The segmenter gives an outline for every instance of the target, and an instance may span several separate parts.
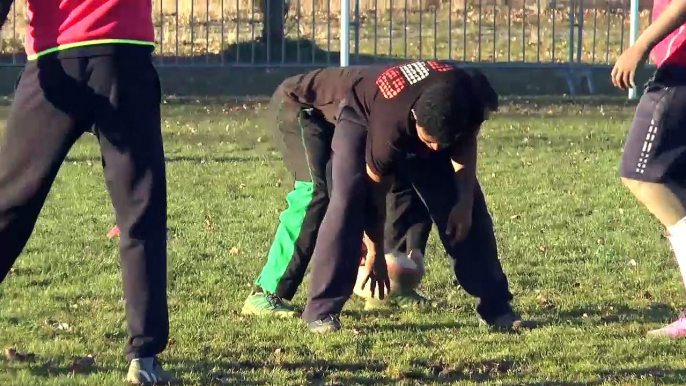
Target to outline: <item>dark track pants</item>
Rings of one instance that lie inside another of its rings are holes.
[[[395,177],[386,200],[385,249],[386,253],[395,252],[409,254],[413,249],[425,254],[428,241],[433,223],[426,207],[414,188],[409,178],[405,173]]]
[[[406,253],[413,249],[425,250],[432,223],[436,224],[442,244],[453,262],[453,268],[459,284],[471,295],[479,299],[477,310],[481,317],[488,322],[511,310],[509,303],[512,299],[507,280],[498,258],[496,241],[492,222],[481,187],[475,186],[472,226],[465,240],[456,244],[451,243],[445,232],[448,216],[458,196],[454,184],[452,164],[446,155],[436,154],[425,158],[416,158],[405,162],[396,176],[387,200],[387,226],[386,245],[391,250],[395,249]]]
[[[255,284],[264,290],[286,299],[292,299],[303,280],[309,263],[314,251],[319,229],[329,204],[329,194],[327,184],[327,169],[331,156],[331,145],[334,127],[315,111],[306,109],[300,105],[281,97],[282,93],[278,90],[271,99],[269,123],[274,123],[276,143],[280,146],[285,165],[291,172],[295,181],[294,188],[286,197],[288,208],[280,215],[280,221],[268,256],[268,260]]]
[[[340,312],[346,302],[352,294],[361,257],[362,241],[366,221],[368,185],[366,172],[365,153],[367,130],[365,125],[350,108],[344,108],[341,113],[332,138],[331,177],[331,192],[329,205],[321,225],[313,257],[307,305],[302,316],[306,322],[312,322]]]
[[[444,247],[453,260],[454,271],[460,285],[471,295],[479,299],[477,311],[485,321],[491,323],[499,316],[510,311],[512,295],[509,291],[508,282],[498,258],[493,225],[480,185],[476,187],[472,227],[466,239],[459,243],[453,244],[446,235],[448,216],[459,196],[454,183],[454,173],[450,160],[446,155],[438,153],[427,158],[410,160],[400,167],[389,204],[392,218],[387,220],[387,229],[392,223],[394,237],[387,238],[386,245],[401,245],[406,234],[421,231],[403,241],[408,245],[425,246],[429,231],[423,212],[408,210],[407,199],[410,189],[414,191],[437,228]],[[360,149],[354,146],[356,135],[361,136],[359,124],[342,113],[341,120],[336,128],[336,136],[340,133],[347,147],[340,150],[343,156],[337,160],[335,143],[333,162],[333,190],[330,207],[322,226],[313,261],[309,299],[303,317],[308,322],[323,318],[330,314],[338,314],[352,294],[359,264],[359,243],[352,242],[363,235],[365,209],[363,196],[366,192],[356,177],[364,171],[364,146]],[[337,186],[340,180],[344,181],[344,187]],[[395,210],[394,205],[399,205],[401,210]],[[398,202],[392,197],[401,197]]]
[[[27,242],[60,167],[75,141],[87,131],[92,130],[99,140],[106,183],[121,232],[120,249],[129,337],[126,349],[127,359],[154,356],[165,349],[168,337],[168,316],[166,292],[166,189],[165,166],[160,117],[160,83],[148,49],[133,47],[129,50],[123,48],[116,54],[84,58],[62,59],[50,55],[28,63],[19,81],[0,151],[0,280],[4,279]]]

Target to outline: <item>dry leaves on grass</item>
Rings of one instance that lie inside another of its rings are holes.
[[[25,353],[19,352],[14,348],[5,348],[5,358],[9,361],[31,361],[35,360],[35,354],[31,353]]]
[[[214,232],[215,228],[215,224],[211,216],[206,214],[204,222],[205,227],[208,232]]]
[[[537,301],[541,307],[547,310],[555,309],[555,305],[552,301],[541,294],[539,294],[536,298]]]
[[[49,318],[45,320],[43,324],[56,330],[61,331],[69,332],[73,331],[73,327],[67,323],[65,322],[60,322],[54,319],[50,318]]]

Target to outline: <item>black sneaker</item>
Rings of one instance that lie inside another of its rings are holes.
[[[308,322],[307,326],[310,332],[317,333],[327,333],[337,331],[342,328],[338,315],[330,315],[325,318],[312,322]]]

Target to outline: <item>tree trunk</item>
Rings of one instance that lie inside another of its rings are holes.
[[[265,42],[269,39],[271,44],[276,44],[277,40],[279,42],[284,38],[285,30],[285,21],[288,11],[289,5],[287,0],[258,0],[259,11],[263,13],[264,19],[263,28],[261,40]]]

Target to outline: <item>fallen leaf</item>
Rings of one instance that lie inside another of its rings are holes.
[[[71,326],[69,324],[65,323],[58,323],[56,328],[59,330],[65,331],[69,331],[71,330]]]
[[[538,248],[538,249],[540,252],[544,252],[546,251],[546,247],[542,245],[541,244]]]
[[[5,357],[9,360],[13,360],[16,355],[16,349],[12,348],[6,348],[5,351]]]
[[[7,360],[12,361],[33,361],[35,358],[35,354],[31,353],[23,353],[19,352],[14,348],[6,348],[5,351],[5,356]]]
[[[43,323],[44,325],[60,331],[71,331],[74,329],[68,323],[64,322],[60,322],[54,319],[50,318],[47,318]]]
[[[543,308],[549,310],[555,308],[555,307],[554,303],[542,295],[538,295],[536,299],[541,306]]]
[[[241,254],[241,250],[237,247],[235,246],[230,249],[229,254],[232,256],[236,256]]]
[[[212,218],[208,215],[205,216],[204,224],[208,232],[213,232],[215,228],[214,222],[213,222]]]

